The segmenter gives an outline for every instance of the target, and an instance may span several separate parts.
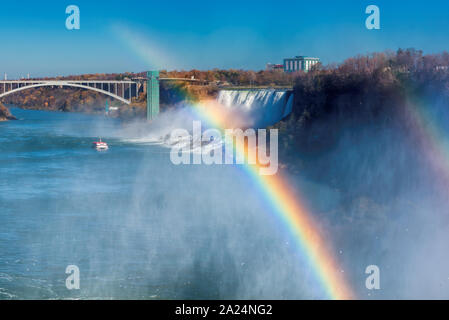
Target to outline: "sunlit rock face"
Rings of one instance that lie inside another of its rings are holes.
[[[0,121],[17,120],[11,113],[4,105],[0,103]]]

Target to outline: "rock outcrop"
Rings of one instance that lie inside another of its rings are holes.
[[[5,106],[1,103],[0,104],[0,121],[17,120]]]

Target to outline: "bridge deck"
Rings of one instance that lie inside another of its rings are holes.
[[[81,80],[59,79],[31,79],[9,80],[0,80],[0,98],[4,97],[11,94],[28,89],[49,86],[61,87],[66,86],[95,91],[106,95],[130,105],[133,97],[138,97],[140,92],[145,92],[147,88],[150,78],[136,78],[131,80]],[[159,81],[182,81],[203,84],[208,84],[210,81],[190,78],[161,78],[157,76],[154,78],[157,83],[157,90],[147,95],[147,110],[149,100],[157,100],[157,105],[159,104]],[[157,111],[154,116],[159,112],[159,107],[157,106]]]
[[[133,84],[138,83],[134,81],[106,80],[0,80],[0,84],[5,83],[21,83],[25,84],[32,83],[62,83],[60,82],[67,83],[75,83],[79,84],[86,83],[90,84],[99,83],[108,83],[129,84]]]
[[[49,86],[66,86],[85,89],[95,91],[104,94],[121,101],[127,104],[131,103],[133,97],[138,97],[140,89],[143,89],[143,83],[129,80],[34,80],[28,79],[26,80],[0,80],[0,98],[13,93],[33,88]]]

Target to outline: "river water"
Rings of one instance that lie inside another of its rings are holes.
[[[191,122],[186,113],[160,115],[160,122],[150,125],[143,123],[127,124],[101,116],[26,110],[11,108],[12,113],[21,120],[0,123],[0,299],[302,299],[328,298],[315,275],[315,270],[304,259],[282,222],[269,209],[266,200],[241,165],[174,165],[170,160],[169,151],[159,138],[167,133],[163,128],[176,127]],[[333,247],[341,267],[358,298],[447,298],[449,294],[448,222],[446,189],[442,188],[424,162],[408,161],[412,147],[387,130],[370,132],[364,126],[362,134],[341,139],[326,157],[314,156],[311,163],[318,179],[303,173],[288,173],[293,188],[320,223],[322,235]],[[371,265],[379,266],[381,274],[380,290],[367,290],[365,269]],[[66,267],[75,264],[80,270],[80,290],[67,290]],[[111,146],[107,152],[96,152],[90,144],[101,136]],[[367,161],[377,154],[374,161]]]
[[[45,299],[86,298],[99,299],[122,298],[146,299],[209,298],[286,298],[319,297],[323,294],[310,279],[304,276],[308,271],[299,262],[294,249],[290,247],[289,240],[270,213],[241,168],[230,166],[176,166],[171,163],[168,149],[155,144],[138,142],[124,132],[124,125],[118,121],[99,116],[26,110],[11,108],[12,113],[21,120],[0,123],[0,299]],[[80,290],[67,290],[65,283],[68,276],[65,272],[68,265],[77,265],[80,271]],[[96,152],[90,145],[100,136],[111,146],[107,152]]]

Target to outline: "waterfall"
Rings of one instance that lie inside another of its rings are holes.
[[[283,118],[287,117],[292,111],[293,105],[293,101],[294,95],[292,94],[291,93],[287,101],[285,109],[283,116]]]
[[[245,112],[254,121],[253,126],[259,128],[260,128],[275,124],[287,116],[292,112],[293,102],[293,92],[286,90],[264,89],[257,90],[221,90],[218,95],[217,99],[219,103],[226,107]]]

